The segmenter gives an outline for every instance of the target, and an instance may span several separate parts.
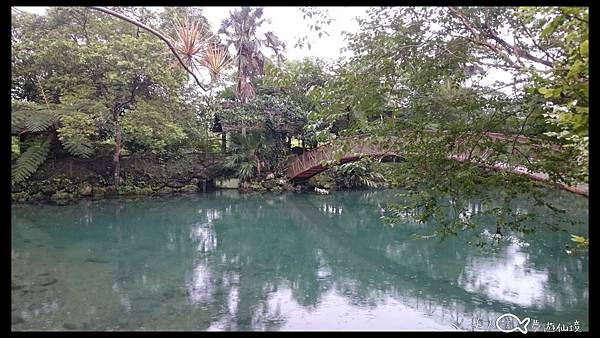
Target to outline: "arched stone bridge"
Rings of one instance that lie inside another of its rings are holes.
[[[331,167],[321,164],[328,161],[335,161],[336,149],[340,145],[327,144],[305,152],[300,155],[293,155],[288,158],[287,169],[287,177],[292,181],[303,181],[330,168]],[[476,154],[470,153],[465,153],[450,155],[447,157],[461,162],[468,161],[477,162],[484,166],[495,170],[512,172],[516,174],[524,174],[535,180],[545,181],[549,181],[549,175],[541,172],[533,172],[522,166],[510,166],[505,163],[497,162],[493,164],[485,163],[487,159],[492,152],[492,148],[489,148],[484,151],[480,151]],[[363,156],[368,156],[378,158],[390,156],[401,157],[401,154],[396,154],[365,141],[355,138],[348,138],[346,143],[350,148],[342,154],[344,155],[335,164],[342,164],[358,160]],[[499,133],[488,132],[484,134],[495,142],[501,140],[527,144],[532,147],[537,147],[533,144],[529,144],[529,139],[523,135],[513,136],[509,136]],[[587,184],[582,184],[571,186],[560,183],[557,184],[562,188],[583,195],[588,196],[589,192],[589,188]],[[392,141],[396,138],[392,137]]]

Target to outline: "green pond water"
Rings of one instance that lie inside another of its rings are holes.
[[[432,225],[407,222],[390,227],[380,219],[395,190],[338,192],[324,196],[309,194],[256,194],[242,195],[229,191],[155,199],[85,201],[69,206],[35,205],[13,205],[11,218],[12,302],[12,330],[469,330],[496,330],[496,319],[503,314],[512,313],[521,319],[530,318],[529,331],[544,331],[552,325],[587,331],[589,324],[588,305],[589,299],[588,256],[570,255],[564,251],[571,233],[586,235],[588,224],[588,200],[572,194],[557,191],[553,197],[577,223],[573,226],[549,215],[541,216],[544,221],[570,231],[539,230],[530,235],[508,234],[492,249],[481,249],[469,244],[467,234],[445,240],[415,240],[410,236],[416,233],[427,234]],[[533,210],[533,202],[520,201],[517,206],[522,210]],[[483,237],[496,231],[492,225],[480,231]],[[481,207],[473,202],[469,212],[476,213]]]

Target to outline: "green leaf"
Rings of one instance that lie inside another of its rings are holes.
[[[580,54],[584,57],[588,57],[589,51],[589,40],[586,40],[582,42],[579,49]]]
[[[547,89],[549,88],[541,87],[543,88],[539,88],[538,91],[540,93],[544,95],[545,95],[551,91],[552,90]]]

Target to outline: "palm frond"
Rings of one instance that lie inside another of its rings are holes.
[[[212,38],[212,34],[205,30],[203,26],[198,22],[191,22],[187,17],[183,22],[175,18],[173,25],[176,36],[173,40],[173,44],[188,68],[192,68],[194,64],[194,58],[204,52],[208,41]]]
[[[213,42],[206,49],[201,58],[199,58],[199,63],[209,70],[211,78],[211,82],[217,81],[221,74],[223,70],[230,66],[233,60],[230,56],[226,48],[223,46]]]
[[[276,57],[277,57],[278,62],[282,62],[286,60],[283,56],[283,50],[284,52],[286,46],[274,33],[269,31],[269,32],[265,33],[265,46],[269,48],[274,52]]]
[[[34,132],[39,132],[44,131],[48,129],[56,123],[58,122],[59,117],[55,111],[41,110],[32,113],[29,118],[26,122],[26,127],[29,131]]]
[[[238,173],[238,177],[243,181],[245,181],[254,177],[256,170],[257,165],[255,161],[252,161],[248,162],[244,162],[240,164],[240,167]]]
[[[29,116],[30,112],[31,111],[13,111],[15,110],[11,111],[11,134],[15,134],[20,132],[23,129],[25,129],[26,122]]]

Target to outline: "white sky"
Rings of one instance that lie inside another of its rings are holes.
[[[355,32],[358,28],[358,23],[352,18],[365,15],[367,7],[318,7],[322,10],[328,10],[330,17],[335,20],[326,29],[330,36],[323,35],[320,40],[315,32],[309,32],[309,21],[303,19],[302,13],[298,7],[264,7],[263,18],[268,18],[270,22],[265,23],[263,29],[258,32],[273,31],[286,45],[286,59],[300,59],[305,57],[335,58],[340,56],[340,50],[345,44],[341,31]],[[229,11],[240,7],[228,7],[208,6],[201,9],[215,32],[219,28],[222,21],[229,15]],[[308,35],[311,45],[310,51],[307,47],[301,49],[293,47],[303,34]],[[30,7],[15,7],[21,10],[38,14],[44,14],[47,7]],[[148,7],[156,10],[162,7]]]
[[[370,7],[317,7],[321,10],[327,10],[328,14],[334,21],[324,29],[330,34],[318,38],[317,33],[309,31],[309,25],[311,21],[303,19],[303,14],[298,7],[273,6],[264,8],[263,18],[267,18],[270,22],[265,23],[259,33],[263,33],[267,31],[273,31],[286,45],[286,51],[283,55],[288,59],[301,59],[305,57],[317,57],[327,59],[332,59],[342,56],[348,56],[348,51],[342,54],[340,50],[346,43],[342,31],[355,32],[359,29],[355,17],[366,17],[366,10]],[[230,11],[238,7],[205,6],[201,7],[212,28],[216,32],[224,18],[228,16]],[[498,69],[490,69],[482,83],[489,84],[497,80],[504,82],[510,82],[510,74]],[[27,7],[15,7],[21,10],[38,14],[45,14],[46,7],[39,7],[29,6]],[[305,45],[302,49],[294,47],[299,38],[306,35],[311,44],[310,51]],[[504,88],[500,90],[510,95],[512,88]],[[161,10],[163,7],[146,7],[155,10]]]

